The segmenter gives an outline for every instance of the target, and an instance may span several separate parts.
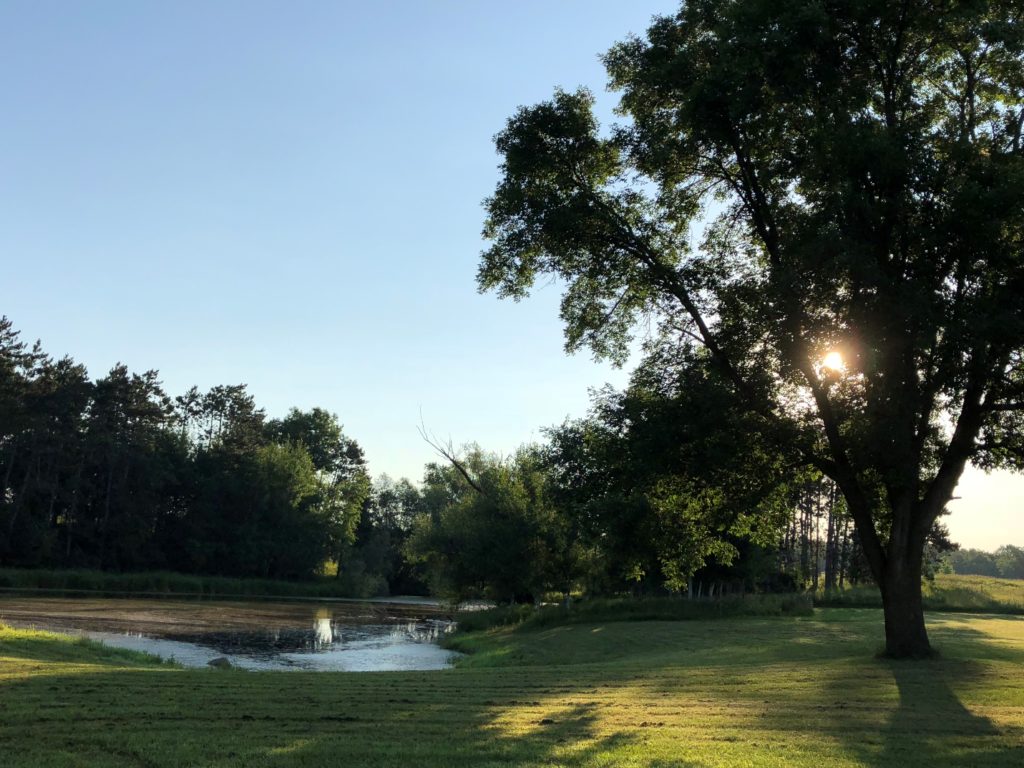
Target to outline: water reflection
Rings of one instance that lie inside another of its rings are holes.
[[[437,643],[454,625],[438,608],[382,605],[321,605],[246,603],[219,604],[140,600],[136,601],[76,601],[43,611],[42,600],[24,608],[6,602],[7,616],[22,624],[31,616],[31,626],[79,633],[114,646],[154,653],[187,666],[202,667],[215,658],[226,657],[234,667],[263,670],[282,669],[367,671],[443,669],[459,654],[441,648]],[[19,608],[24,620],[18,621]]]
[[[317,616],[314,620],[315,648],[318,648],[332,644],[334,640],[334,630],[332,624],[332,619],[326,611],[319,611]]]
[[[404,621],[400,623],[370,624],[349,624],[319,615],[306,627],[281,627],[266,631],[208,631],[200,633],[176,632],[157,638],[135,633],[124,633],[125,640],[106,632],[101,639],[108,643],[173,657],[178,662],[190,666],[203,666],[214,657],[225,656],[235,666],[252,669],[390,670],[435,669],[447,667],[455,655],[436,644],[442,635],[452,628],[451,622],[438,620]]]

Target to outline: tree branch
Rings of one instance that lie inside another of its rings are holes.
[[[417,428],[422,439],[453,466],[476,492],[485,497],[488,495],[473,477],[465,466],[458,460],[450,439],[446,444],[442,444],[437,438],[429,433],[422,422],[421,417],[421,424]]]

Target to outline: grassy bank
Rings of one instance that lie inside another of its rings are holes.
[[[0,746],[6,766],[125,765],[307,766],[327,764],[370,766],[560,766],[854,766],[1019,765],[1024,752],[1024,618],[959,614],[929,615],[929,627],[942,658],[926,662],[887,662],[873,657],[882,639],[877,610],[825,609],[808,616],[712,620],[578,623],[539,628],[501,628],[461,636],[462,648],[474,651],[456,669],[431,673],[250,673],[177,669],[41,636],[0,629]]]
[[[134,596],[157,597],[162,596],[274,598],[300,597],[317,598],[363,598],[377,596],[346,580],[327,577],[305,581],[282,581],[278,580],[191,575],[167,572],[115,573],[85,570],[0,569],[0,591],[17,592],[42,592],[57,595],[94,594],[98,596]]]
[[[978,576],[947,574],[938,574],[933,581],[924,583],[923,592],[925,608],[930,611],[954,611],[1024,615],[1024,580],[1015,580]],[[877,587],[873,585],[863,585],[829,592],[819,592],[815,597],[815,605],[826,607],[853,607],[870,608],[881,607],[881,598]]]
[[[686,599],[678,597],[603,599],[585,599],[565,607],[553,605],[537,608],[532,605],[501,606],[487,610],[466,612],[457,615],[460,632],[471,632],[506,626],[540,628],[563,624],[598,622],[710,619],[749,616],[809,616],[815,607],[881,608],[880,591],[873,585],[862,585],[838,591],[816,593],[739,595],[715,599]],[[930,611],[987,613],[1024,615],[1024,581],[984,577],[939,574],[935,580],[924,584],[925,607]]]
[[[525,628],[539,628],[565,624],[630,621],[668,621],[724,618],[746,616],[786,616],[811,615],[813,608],[812,596],[808,594],[787,594],[783,595],[741,595],[715,599],[686,599],[677,597],[600,599],[588,599],[572,603],[568,606],[550,605],[538,608],[528,604],[501,606],[485,610],[461,612],[456,617],[460,632],[471,632],[506,626],[517,626]]]
[[[98,642],[82,637],[30,629],[15,629],[0,623],[0,664],[9,663],[12,658],[33,658],[43,662],[62,664],[83,664],[123,668],[146,667],[177,667],[173,663],[148,654],[125,649],[113,648]]]

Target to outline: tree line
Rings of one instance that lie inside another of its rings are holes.
[[[677,594],[834,589],[873,579],[843,497],[831,478],[788,462],[788,454],[747,426],[745,413],[729,406],[730,391],[713,374],[659,353],[646,356],[623,391],[606,388],[595,395],[589,415],[546,429],[545,440],[502,457],[472,445],[459,452],[433,441],[442,459],[426,465],[421,484],[382,476],[371,482],[359,443],[345,434],[336,416],[318,408],[269,419],[241,384],[168,396],[154,371],[134,375],[120,364],[95,381],[72,358],[52,359],[37,344],[29,348],[6,318],[0,320],[0,558],[5,566],[78,567],[117,571],[166,570],[190,573],[277,578],[337,577],[350,595],[426,593],[514,602],[571,594]],[[1006,546],[983,567],[971,549],[948,556],[956,571],[1010,576],[1021,560],[1019,550]],[[931,571],[954,546],[940,524],[928,537]]]
[[[337,560],[352,541],[371,488],[361,447],[344,434],[335,416],[321,409],[291,411],[282,419],[268,419],[243,385],[216,386],[203,393],[195,388],[173,398],[163,390],[156,371],[133,373],[121,364],[95,380],[70,357],[54,359],[38,345],[28,346],[7,318],[0,319],[0,563],[9,566],[83,567],[110,570],[166,569],[190,573],[286,578],[311,577],[329,558]]]
[[[483,596],[502,601],[521,601],[574,593],[715,595],[727,592],[829,590],[874,580],[843,497],[833,480],[814,470],[792,464],[790,453],[748,426],[746,413],[730,406],[730,390],[708,370],[697,376],[694,367],[657,353],[642,360],[624,391],[606,388],[595,395],[589,415],[545,430],[545,440],[501,457],[472,444],[459,452],[434,442],[443,460],[428,466],[405,552],[435,592],[461,597]],[[926,575],[934,575],[949,552],[958,548],[938,521],[927,538]]]
[[[958,574],[998,577],[1012,579],[1024,579],[1024,547],[1004,545],[991,552],[975,549],[960,549],[950,554],[946,561],[949,570]]]

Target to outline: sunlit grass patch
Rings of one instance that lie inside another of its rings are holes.
[[[902,766],[973,765],[985,768],[1018,764],[1024,739],[1024,618],[956,614],[929,615],[929,628],[942,657],[928,662],[886,662],[872,656],[882,637],[878,610],[826,609],[805,617],[752,617],[721,620],[601,622],[533,628],[504,627],[461,636],[476,652],[453,671],[410,673],[222,673],[154,666],[101,656],[71,662],[55,660],[65,652],[44,636],[22,637],[21,656],[0,658],[0,673],[17,664],[18,677],[0,675],[0,734],[5,768],[67,765],[370,766],[806,766]],[[61,641],[87,655],[105,650]]]
[[[947,574],[938,574],[933,582],[926,586],[926,593],[932,600],[943,601],[950,606],[955,607],[976,605],[981,608],[987,608],[994,605],[1008,608],[1007,612],[1024,613],[1024,580],[969,575]]]
[[[71,664],[140,666],[168,666],[172,663],[158,657],[142,652],[111,647],[84,637],[41,630],[16,628],[0,623],[0,660],[4,665],[0,670],[0,674],[8,670],[9,666],[17,663],[40,662]]]

